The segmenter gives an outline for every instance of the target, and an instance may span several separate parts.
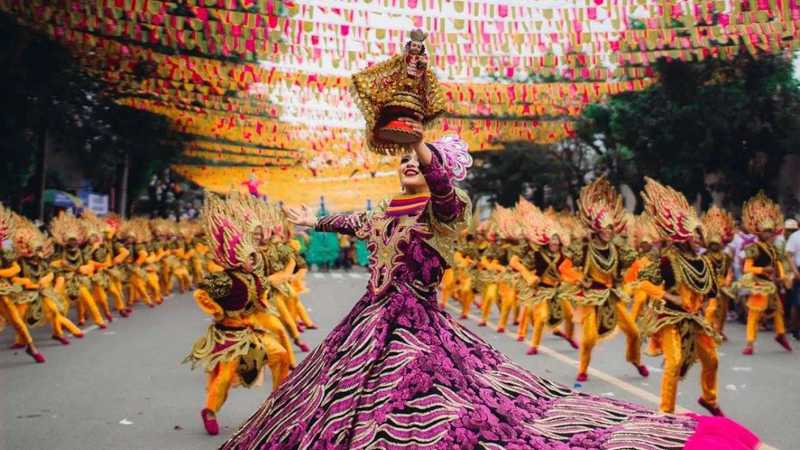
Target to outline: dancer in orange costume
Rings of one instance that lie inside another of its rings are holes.
[[[124,246],[119,246],[116,240],[116,236],[122,220],[117,216],[113,214],[109,214],[102,223],[105,235],[104,244],[110,259],[109,263],[109,267],[105,270],[108,276],[108,291],[114,298],[115,304],[115,308],[120,316],[127,318],[133,313],[132,309],[128,307],[123,294],[126,277],[125,273],[121,266],[127,259],[129,254],[127,250]]]
[[[207,334],[198,340],[184,362],[191,362],[193,368],[197,365],[202,365],[208,373],[205,408],[200,412],[207,433],[214,435],[220,433],[216,416],[227,398],[230,388],[240,385],[250,387],[260,384],[263,378],[263,369],[268,365],[271,371],[274,389],[288,377],[289,366],[286,351],[278,342],[274,335],[260,327],[253,317],[257,310],[268,307],[264,302],[268,282],[264,274],[264,261],[258,250],[246,220],[247,216],[238,203],[231,200],[227,201],[208,193],[203,213],[215,260],[225,271],[207,274],[194,296],[200,309],[213,317],[214,322],[208,329]]]
[[[265,292],[263,301],[267,308],[261,308],[254,313],[254,321],[262,328],[269,331],[276,337],[286,352],[290,368],[296,367],[297,363],[291,339],[295,339],[295,344],[305,344],[299,337],[299,330],[295,329],[291,336],[286,322],[291,320],[291,315],[286,307],[285,302],[281,303],[283,313],[280,312],[276,293],[272,292],[275,286],[284,286],[291,279],[291,274],[285,271],[273,271],[274,262],[278,257],[273,244],[272,235],[275,230],[275,224],[279,219],[278,211],[256,197],[233,194],[228,198],[240,203],[243,210],[248,212],[248,222],[251,228],[253,239],[264,262],[263,273],[268,285]]]
[[[634,259],[633,251],[615,242],[615,237],[625,226],[625,213],[621,197],[614,187],[604,178],[599,178],[581,190],[578,204],[580,218],[593,233],[592,237],[584,243],[576,261],[583,268],[582,289],[574,298],[577,316],[583,329],[580,345],[580,357],[577,380],[586,382],[592,351],[599,338],[610,335],[618,326],[626,336],[626,360],[633,365],[641,376],[645,377],[649,375],[648,369],[641,363],[640,336],[639,330],[626,305],[629,297],[619,288],[626,268]]]
[[[478,264],[482,287],[481,292],[481,319],[478,326],[486,326],[492,307],[498,303],[499,297],[499,287],[501,279],[505,277],[506,269],[505,265],[507,254],[500,241],[499,226],[496,219],[498,213],[496,209],[488,221],[482,224],[481,227],[485,234],[485,239],[481,245],[481,257]]]
[[[61,250],[56,255],[52,265],[60,270],[60,274],[65,280],[61,294],[67,296],[77,308],[79,325],[84,324],[87,311],[99,328],[104,330],[107,326],[90,291],[91,285],[91,278],[95,270],[95,265],[84,256],[87,249],[85,224],[73,215],[62,212],[50,224],[50,232]]]
[[[638,318],[643,307],[648,300],[660,293],[661,289],[650,281],[651,275],[657,272],[660,259],[660,238],[657,229],[649,216],[641,215],[632,219],[628,224],[630,228],[629,237],[629,242],[637,253],[636,259],[626,271],[623,279],[625,292],[631,294],[633,300],[630,312],[634,320]]]
[[[55,281],[54,273],[49,266],[49,258],[52,254],[53,245],[35,225],[29,221],[18,216],[17,227],[13,241],[15,251],[22,271],[13,279],[14,283],[23,287],[23,291],[16,296],[20,317],[25,318],[26,322],[35,326],[49,323],[53,330],[52,338],[66,346],[70,343],[64,335],[64,327],[77,338],[83,338],[83,332],[70,320],[65,316],[69,309],[69,302],[54,289],[54,282],[60,286],[64,281],[60,278]],[[24,343],[19,333],[17,339],[18,344]]]
[[[792,350],[786,335],[783,306],[779,293],[785,289],[786,272],[783,263],[783,256],[773,243],[774,238],[782,231],[778,228],[783,222],[783,216],[778,205],[761,192],[746,202],[742,210],[742,221],[746,231],[757,236],[759,240],[745,248],[746,257],[743,268],[744,276],[736,282],[735,286],[750,293],[747,302],[748,313],[747,320],[747,343],[742,352],[745,355],[753,355],[760,317],[766,310],[774,310],[775,341],[788,351]]]
[[[659,275],[663,292],[649,305],[643,321],[648,334],[652,334],[664,356],[664,374],[662,379],[660,411],[673,414],[675,407],[678,382],[697,359],[701,364],[701,396],[697,402],[715,416],[724,415],[717,403],[717,379],[718,359],[716,347],[721,338],[706,320],[702,309],[708,298],[712,297],[718,288],[717,281],[712,265],[706,257],[698,254],[703,237],[701,225],[693,209],[682,194],[647,177],[642,195],[647,213],[653,218],[659,231],[672,245],[664,250],[659,265]]]
[[[705,315],[706,319],[722,337],[723,341],[727,339],[724,332],[724,326],[727,316],[730,302],[735,298],[729,292],[733,279],[732,256],[725,251],[725,246],[733,239],[735,223],[733,217],[726,211],[716,206],[712,206],[702,218],[706,251],[705,255],[712,265],[717,281],[716,295],[709,300]]]
[[[515,323],[518,316],[517,287],[522,281],[518,273],[510,266],[510,262],[515,258],[517,259],[529,250],[523,241],[522,228],[513,210],[498,206],[493,213],[494,220],[501,242],[497,261],[503,270],[496,272],[497,291],[500,302],[500,308],[496,332],[501,333],[505,332],[509,316],[513,316]],[[483,318],[484,322],[488,317],[489,309],[485,307]]]
[[[146,220],[141,219],[134,219],[121,222],[117,234],[118,238],[115,248],[115,257],[119,262],[119,267],[122,273],[122,279],[127,281],[128,300],[126,306],[128,310],[132,311],[131,307],[140,299],[149,307],[155,307],[154,300],[148,288],[148,275],[144,268],[144,264],[148,257],[145,243],[147,228]]]
[[[454,257],[454,290],[452,295],[461,305],[461,319],[466,319],[470,311],[475,298],[476,282],[476,272],[474,269],[479,259],[478,246],[472,233],[468,233],[466,236],[460,249],[455,252]]]
[[[101,311],[109,322],[113,322],[110,306],[108,300],[107,290],[110,286],[108,272],[105,270],[112,266],[112,253],[110,247],[105,243],[104,235],[106,226],[104,222],[99,220],[94,214],[89,211],[84,211],[82,218],[87,237],[88,244],[86,247],[85,255],[87,262],[93,265],[92,275],[90,279],[91,287],[91,291],[95,300],[99,305]],[[120,297],[116,299],[118,305],[123,303],[120,292]]]
[[[21,339],[14,347],[26,348],[26,353],[32,357],[37,363],[45,363],[45,357],[38,350],[34,343],[27,326],[14,299],[22,290],[21,286],[12,283],[12,279],[20,273],[21,269],[19,265],[15,260],[13,255],[0,249],[0,317],[10,324]],[[16,220],[10,210],[0,204],[0,243],[13,236],[16,226]]]
[[[302,352],[309,352],[309,347],[301,338],[298,325],[298,319],[291,313],[289,305],[295,294],[291,282],[296,266],[296,262],[293,256],[293,249],[284,243],[285,230],[284,215],[278,208],[271,208],[270,214],[272,218],[271,224],[272,228],[269,232],[270,239],[261,250],[267,264],[267,271],[272,287],[270,291],[270,302],[278,312],[278,316],[295,343]]]
[[[573,308],[570,302],[576,291],[575,284],[580,281],[581,275],[573,266],[572,261],[562,251],[563,243],[569,244],[569,232],[563,228],[554,217],[548,217],[535,206],[521,199],[517,206],[517,213],[530,249],[522,258],[512,258],[510,265],[521,274],[526,283],[520,290],[521,301],[523,310],[517,337],[519,341],[524,340],[529,323],[533,326],[533,332],[527,354],[532,355],[538,354],[538,349],[545,326],[556,330],[554,334],[567,340],[574,348],[579,348],[573,338]],[[565,327],[563,332],[557,329],[563,322]]]

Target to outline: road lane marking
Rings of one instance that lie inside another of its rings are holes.
[[[92,331],[99,329],[98,325],[95,324],[87,327],[83,329],[81,329],[81,332],[85,335]]]
[[[660,405],[660,397],[625,381],[604,372],[598,369],[589,367],[589,375],[606,382],[635,396],[641,399],[656,405]],[[538,345],[539,352],[577,369],[579,365],[578,361],[547,347],[543,345]],[[691,411],[676,404],[676,413],[681,414],[689,413]],[[460,315],[461,312],[459,308],[452,306],[448,302],[447,307],[452,313]],[[503,334],[516,340],[516,334],[506,330]],[[470,319],[476,322],[480,321],[479,317],[471,313],[468,314]],[[487,326],[496,329],[496,325],[491,322],[487,322]]]

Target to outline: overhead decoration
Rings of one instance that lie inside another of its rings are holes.
[[[424,87],[434,94],[424,118],[431,139],[459,132],[472,151],[495,150],[508,140],[557,141],[573,135],[573,121],[586,105],[620,92],[641,90],[652,84],[652,64],[659,58],[694,61],[710,58],[731,58],[744,51],[754,54],[797,51],[800,0],[710,0],[702,3],[661,0],[573,0],[567,1],[489,0],[0,0],[0,8],[68,47],[89,72],[106,81],[124,104],[170,116],[176,129],[192,139],[177,169],[207,188],[221,190],[241,187],[241,180],[255,176],[267,194],[310,203],[336,190],[334,180],[349,179],[370,187],[350,196],[344,192],[328,204],[330,208],[363,207],[369,195],[374,201],[397,184],[390,172],[392,158],[368,152],[363,130],[392,123],[380,120],[380,108],[389,100],[363,102],[351,93],[353,73],[374,73],[398,60],[397,68],[409,68],[401,56],[415,29],[425,30],[426,79],[439,80]],[[384,137],[412,136],[391,126]],[[385,94],[399,98],[405,89],[387,89]],[[383,153],[392,153],[388,147],[372,146]]]

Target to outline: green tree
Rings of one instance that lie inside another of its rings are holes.
[[[577,126],[577,137],[611,160],[611,178],[619,182],[627,182],[635,189],[643,185],[643,176],[654,177],[684,192],[690,199],[699,194],[709,199],[706,181],[707,174],[718,174],[721,181],[714,189],[728,193],[728,200],[736,205],[762,188],[775,196],[779,170],[785,156],[798,151],[800,140],[800,88],[793,78],[791,61],[782,55],[762,56],[756,59],[745,53],[730,61],[713,59],[694,63],[661,60],[656,65],[659,81],[644,91],[621,94],[610,99],[606,104],[592,105],[585,110]]]
[[[578,142],[570,142],[559,144],[540,144],[524,141],[507,142],[501,151],[474,153],[475,165],[464,182],[472,196],[487,196],[489,200],[504,206],[513,206],[521,196],[529,199],[542,206],[566,207],[570,198],[574,199],[577,195],[589,166],[590,155],[587,151],[588,147]]]
[[[47,155],[52,152],[65,152],[76,162],[95,190],[109,191],[115,187],[119,193],[130,192],[123,204],[126,208],[135,196],[145,188],[152,173],[165,169],[179,154],[185,138],[173,131],[167,118],[147,111],[138,110],[118,104],[113,90],[103,82],[87,74],[67,50],[40,33],[19,25],[12,16],[0,14],[0,90],[7,112],[0,120],[0,150],[2,157],[0,164],[0,200],[33,216],[41,215],[41,196],[46,180],[58,179],[58,174],[50,173]]]

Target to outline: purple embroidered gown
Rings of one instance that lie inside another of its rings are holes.
[[[432,194],[426,209],[403,216],[382,210],[371,213],[329,216],[319,221],[317,230],[345,233],[368,240],[371,273],[366,294],[358,301],[350,313],[224,445],[222,449],[479,449],[683,449],[703,418],[661,414],[633,404],[574,391],[528,372],[473,334],[437,306],[436,293],[458,226],[467,224],[470,201],[454,188],[435,151],[434,161],[422,170]],[[737,427],[743,444],[724,448],[753,448],[758,439],[733,423],[722,418],[722,428]],[[713,443],[721,443],[712,430]]]

